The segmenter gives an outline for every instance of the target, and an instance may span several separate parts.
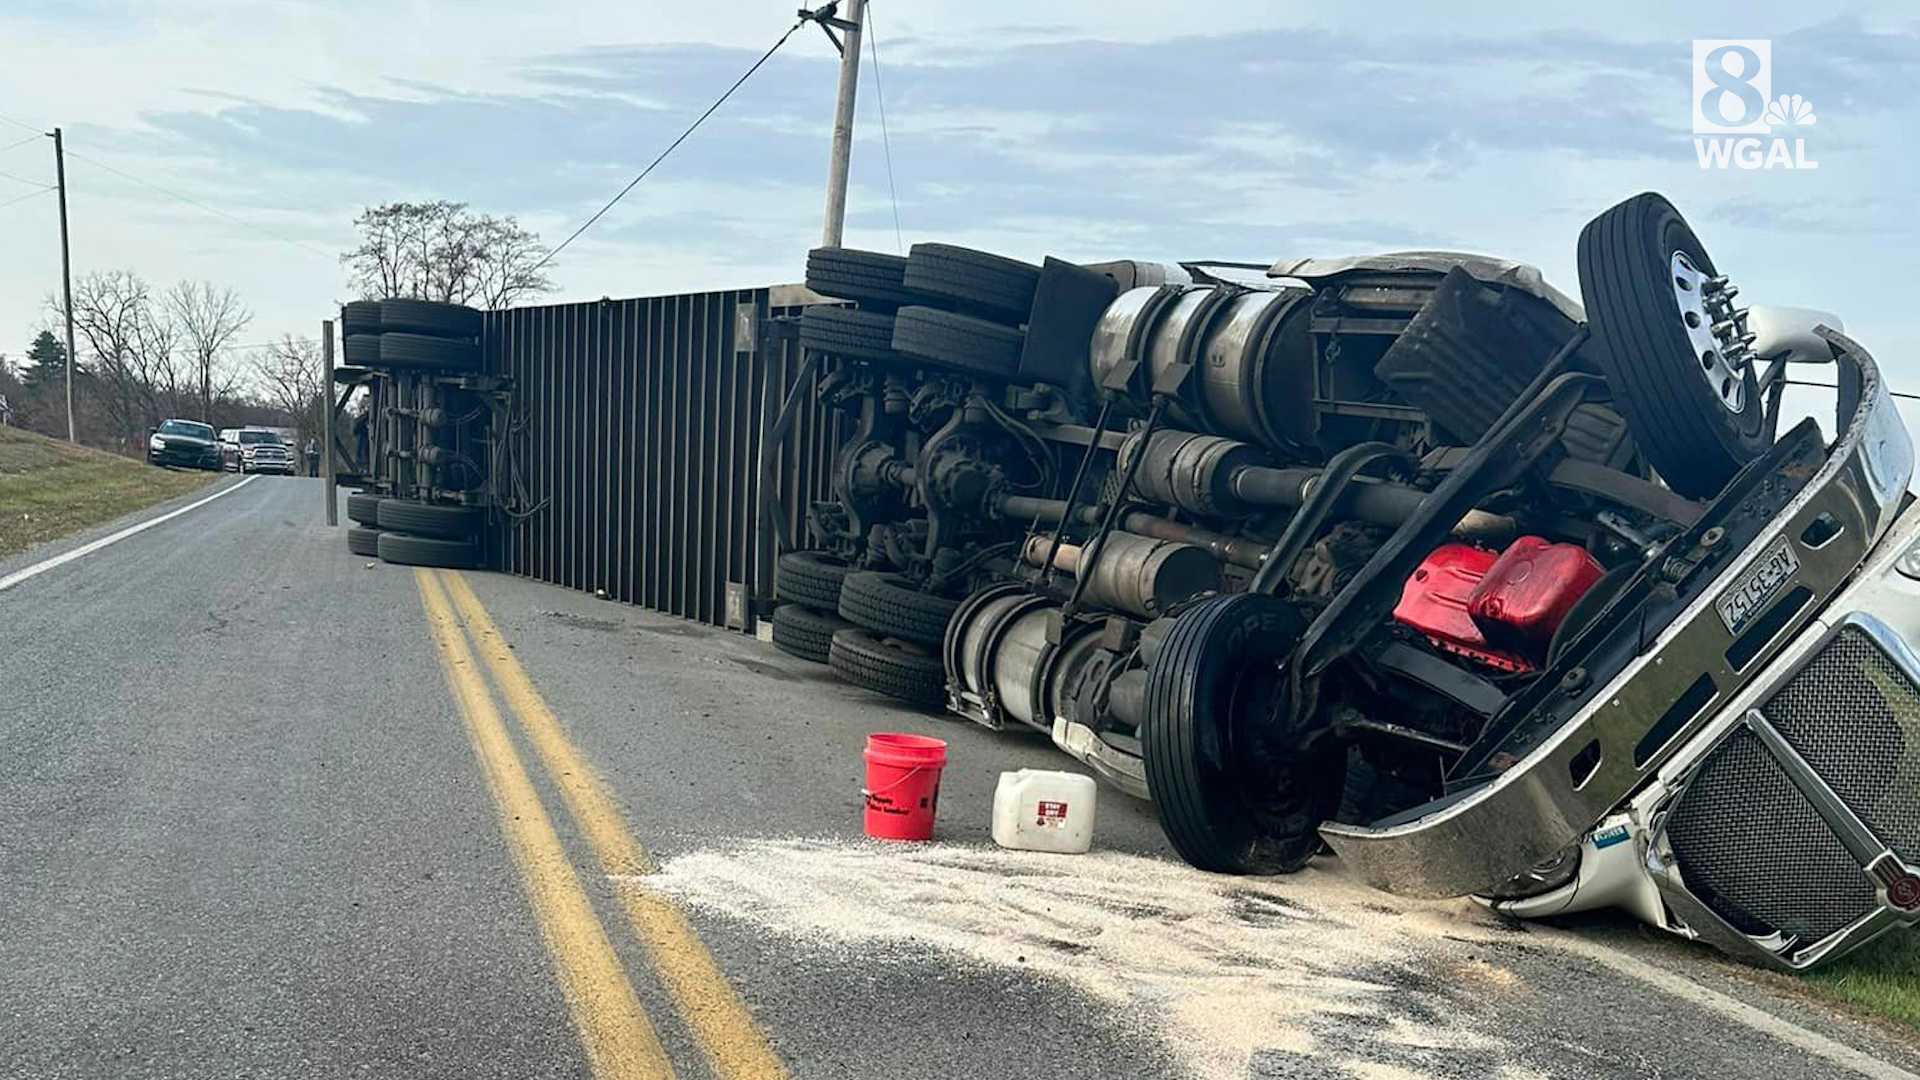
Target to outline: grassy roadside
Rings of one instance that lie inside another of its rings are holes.
[[[1920,931],[1894,931],[1828,968],[1814,972],[1804,979],[1805,985],[1820,996],[1827,997],[1920,1031]]]
[[[217,472],[165,470],[104,452],[75,446],[12,427],[0,427],[0,558],[32,546],[114,518],[134,510],[201,488],[220,476]]]

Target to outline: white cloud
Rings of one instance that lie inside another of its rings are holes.
[[[1664,130],[1684,127],[1686,39],[1696,34],[1787,35],[1812,17],[1793,6],[1704,8],[1621,3],[1576,13],[1536,3],[1462,15],[1423,4],[1331,14],[1300,4],[1241,2],[1177,6],[1073,0],[996,11],[946,3],[879,0],[889,114],[907,240],[936,237],[1026,256],[1270,258],[1441,242],[1535,262],[1571,293],[1574,238],[1587,216],[1637,189],[1666,189],[1759,295],[1837,309],[1882,357],[1920,356],[1920,328],[1906,315],[1904,250],[1809,218],[1811,206],[1876,226],[1910,200],[1912,110],[1856,108],[1811,92],[1835,148],[1815,175],[1701,174],[1682,135],[1667,156]],[[210,215],[74,161],[75,268],[133,267],[159,282],[190,276],[235,284],[261,314],[251,337],[310,332],[344,285],[329,252],[348,245],[352,215],[367,202],[445,194],[518,215],[552,241],[565,236],[706,101],[706,86],[633,77],[630,48],[688,43],[745,50],[700,60],[717,89],[789,23],[793,0],[672,6],[623,3],[229,3],[178,1],[0,11],[0,113],[34,124],[65,124],[77,151],[226,209],[250,225]],[[787,74],[766,73],[560,263],[567,297],[756,285],[795,277],[818,229],[833,62],[817,31],[805,27],[781,55]],[[0,352],[22,350],[59,273],[51,198],[0,207]],[[891,250],[895,236],[868,80],[856,154],[850,242]],[[1901,63],[1881,42],[1843,26],[1804,36],[1807,49],[1858,39],[1866,63]],[[0,171],[49,173],[46,145],[0,151]],[[1894,26],[1904,9],[1886,3],[1862,27]],[[0,179],[0,202],[30,188]],[[1889,364],[1917,384],[1920,368]]]

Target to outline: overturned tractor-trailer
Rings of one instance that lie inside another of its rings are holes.
[[[1525,916],[1614,904],[1760,963],[1807,968],[1920,916],[1920,668],[1908,643],[1920,632],[1920,511],[1909,511],[1912,449],[1875,364],[1830,315],[1747,306],[1667,201],[1647,193],[1605,211],[1579,237],[1580,304],[1522,265],[1476,256],[1426,252],[1272,265],[1026,264],[944,245],[918,245],[904,258],[831,248],[810,255],[807,285],[834,302],[808,307],[798,328],[829,403],[853,429],[834,460],[831,495],[810,508],[811,549],[781,556],[774,641],[864,686],[1000,728],[1033,728],[1124,791],[1151,800],[1174,848],[1198,868],[1229,873],[1291,872],[1330,845],[1365,881],[1408,895],[1470,895]],[[1841,388],[1833,437],[1810,421],[1776,432],[1788,364],[1831,365]]]

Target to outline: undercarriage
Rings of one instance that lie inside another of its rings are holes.
[[[1666,200],[1645,194],[1606,211],[1581,235],[1581,304],[1518,264],[1443,252],[1239,265],[1025,264],[928,244],[904,260],[825,248],[809,260],[809,285],[859,306],[808,308],[799,333],[824,371],[820,394],[857,421],[809,521],[818,549],[782,558],[788,651],[828,661],[852,681],[1000,729],[1034,728],[1119,789],[1151,801],[1182,857],[1210,872],[1267,874],[1297,870],[1329,846],[1366,882],[1410,896],[1476,895],[1521,914],[1571,909],[1581,881],[1630,851],[1635,867],[1603,898],[1762,962],[1800,968],[1833,957],[1920,912],[1920,825],[1913,785],[1862,785],[1862,759],[1810,750],[1846,744],[1845,724],[1872,734],[1874,775],[1920,776],[1920,677],[1898,620],[1852,618],[1863,641],[1828,679],[1878,678],[1848,714],[1776,722],[1746,700],[1805,671],[1835,595],[1858,584],[1906,503],[1913,453],[1873,362],[1830,315],[1736,305],[1737,292]],[[1784,769],[1769,816],[1811,806],[1806,847],[1824,868],[1827,905],[1772,905],[1752,882],[1767,826],[1725,791],[1732,755],[1754,776]],[[1777,432],[1787,364],[1833,364],[1842,399],[1831,443],[1812,420]],[[1702,806],[1717,796],[1716,830],[1703,840]]]

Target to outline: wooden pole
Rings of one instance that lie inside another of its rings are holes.
[[[55,148],[60,225],[66,348],[65,380],[66,412],[68,438],[70,442],[76,441],[73,392],[73,380],[75,360],[75,341],[71,277],[67,190],[64,175],[64,154],[62,129],[56,126],[50,134]]]
[[[823,247],[843,247],[843,238],[852,136],[860,61],[861,26],[864,13],[865,0],[847,0],[842,43],[842,62],[838,87],[827,190]]]
[[[333,394],[334,351],[333,320],[323,320],[321,330],[323,365],[323,387],[321,396],[323,407],[323,429],[322,452],[326,525],[331,527],[338,526],[335,454],[334,450],[336,413]]]

